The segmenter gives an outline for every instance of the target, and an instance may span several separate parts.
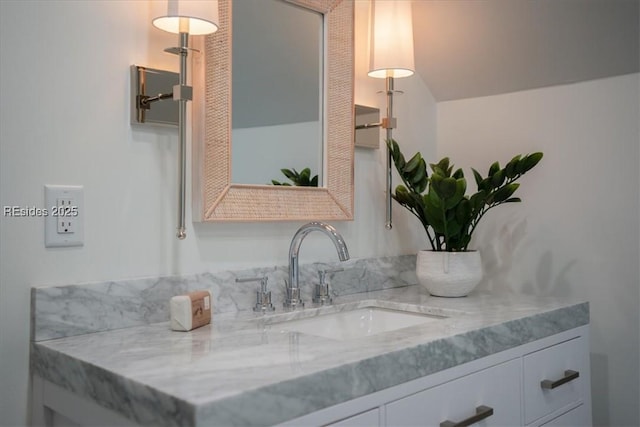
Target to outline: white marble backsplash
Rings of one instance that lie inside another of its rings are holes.
[[[32,341],[39,341],[161,322],[169,320],[169,300],[173,296],[200,289],[211,289],[214,298],[213,311],[219,313],[252,310],[255,302],[258,283],[236,283],[235,278],[262,277],[267,276],[274,306],[280,312],[284,298],[285,282],[288,277],[288,266],[280,266],[236,271],[227,271],[184,276],[160,277],[47,287],[32,287]],[[329,274],[330,289],[334,297],[416,284],[415,267],[415,255],[352,260],[341,262],[300,265],[300,283],[303,299],[310,303],[313,285],[318,282],[318,270],[341,268],[345,271]]]

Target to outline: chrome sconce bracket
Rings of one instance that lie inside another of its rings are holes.
[[[173,91],[171,95],[173,96],[173,100],[178,101],[182,100],[187,101],[191,101],[193,97],[193,87],[186,85],[173,85]]]
[[[361,105],[356,104],[354,109],[355,115],[355,122],[354,143],[356,147],[368,148],[373,149],[378,149],[380,145],[380,140],[379,129],[382,124],[380,120],[380,108]]]
[[[164,93],[169,88],[179,84],[179,73],[135,65],[131,65],[131,87],[132,91],[131,108],[131,123],[135,125],[144,125],[178,127],[179,107],[177,103],[171,102],[157,102],[165,100],[175,100],[175,90],[170,93]]]

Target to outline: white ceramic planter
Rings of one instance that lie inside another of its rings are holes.
[[[482,278],[482,268],[480,255],[478,251],[458,252],[426,251],[417,252],[416,271],[419,283],[427,289],[433,296],[448,297],[462,297],[468,295],[478,284]]]

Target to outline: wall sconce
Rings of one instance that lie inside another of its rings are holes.
[[[188,43],[189,35],[204,35],[214,33],[218,28],[218,0],[151,0],[150,5],[152,9],[152,24],[159,29],[179,35],[179,46],[165,49],[166,52],[178,55],[180,59],[180,70],[178,76],[178,82],[173,87],[171,92],[159,93],[152,96],[147,94],[149,84],[152,80],[156,81],[160,78],[171,78],[170,73],[141,67],[133,66],[136,79],[135,84],[136,88],[134,102],[136,112],[134,123],[148,123],[147,116],[149,110],[153,110],[155,103],[164,99],[171,99],[178,102],[179,156],[178,168],[179,180],[178,203],[178,228],[177,237],[183,240],[186,236],[185,220],[186,192],[186,103],[192,99],[192,87],[187,85],[187,58],[189,50]]]
[[[378,149],[380,144],[378,127],[379,129],[382,125],[380,118],[380,112],[379,108],[355,104],[355,123],[354,142],[356,147],[361,147],[365,148]]]
[[[370,63],[368,75],[375,78],[386,78],[387,107],[386,118],[382,119],[381,127],[386,129],[386,140],[392,139],[392,131],[396,126],[396,120],[393,116],[393,94],[400,92],[394,90],[394,78],[408,77],[414,73],[414,57],[411,0],[371,0],[370,11],[370,43],[369,47],[370,57]],[[390,152],[387,148],[387,207],[385,228],[390,230],[392,226],[392,160]]]

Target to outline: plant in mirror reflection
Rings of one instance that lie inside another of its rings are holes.
[[[311,172],[310,168],[304,168],[302,171],[298,172],[293,168],[291,169],[281,169],[281,171],[288,179],[292,181],[293,185],[297,186],[316,187],[318,186],[318,175],[311,177]],[[280,182],[276,180],[272,180],[271,183],[274,185],[287,186],[291,186],[292,184],[285,182]]]
[[[483,177],[478,171],[472,168],[478,192],[466,196],[467,184],[462,169],[453,170],[453,166],[447,156],[437,163],[428,165],[433,173],[429,176],[426,163],[419,151],[407,161],[395,140],[389,139],[387,144],[396,168],[404,184],[397,186],[392,197],[420,220],[427,234],[432,250],[437,251],[467,251],[472,235],[483,216],[491,209],[502,204],[520,202],[521,198],[513,197],[520,184],[515,181],[538,164],[544,155],[540,152],[515,156],[502,169],[497,161],[490,166],[487,176]]]

